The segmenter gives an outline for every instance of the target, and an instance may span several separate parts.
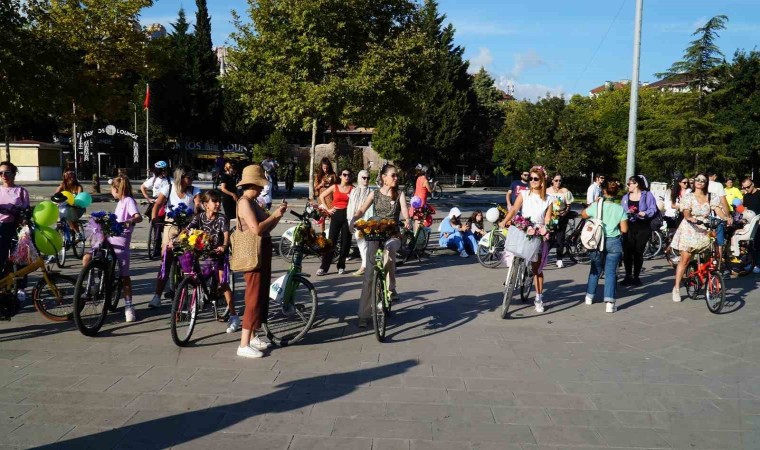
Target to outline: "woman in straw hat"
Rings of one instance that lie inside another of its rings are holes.
[[[255,332],[267,319],[272,257],[273,250],[270,232],[277,225],[287,209],[287,204],[284,200],[269,216],[258,203],[257,198],[268,183],[263,168],[258,165],[249,165],[243,170],[241,180],[236,186],[242,188],[242,195],[237,204],[238,227],[241,232],[250,229],[261,237],[261,252],[258,269],[244,273],[245,285],[245,307],[240,345],[237,350],[237,356],[249,358],[261,358],[270,344],[255,336]]]

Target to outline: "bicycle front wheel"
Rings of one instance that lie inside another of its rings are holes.
[[[479,262],[483,267],[490,268],[495,268],[500,265],[504,250],[505,238],[501,230],[494,230],[493,233],[491,246],[487,247],[482,245],[478,246],[477,256]]]
[[[663,244],[662,235],[657,231],[653,231],[649,240],[646,245],[644,253],[644,258],[650,260],[656,257],[661,253]]]
[[[181,347],[186,346],[190,339],[196,322],[197,310],[198,303],[201,299],[200,291],[200,287],[194,278],[185,278],[180,284],[176,291],[172,304],[171,317],[171,336],[173,341],[176,345]]]
[[[105,321],[109,299],[107,290],[109,281],[105,262],[101,260],[93,260],[85,267],[79,275],[74,293],[74,320],[81,333],[88,336],[96,336]]]
[[[719,314],[725,304],[725,287],[723,277],[718,271],[708,274],[708,280],[705,292],[706,303],[709,311],[715,314]]]
[[[277,300],[270,298],[266,324],[262,324],[268,338],[277,345],[282,347],[294,344],[302,339],[312,326],[316,317],[318,305],[317,291],[310,281],[300,275],[294,275],[290,282],[289,286],[282,286],[286,293]]]
[[[60,250],[56,253],[55,257],[56,265],[60,268],[64,268],[66,259],[67,248],[68,244],[63,233],[61,233],[63,240]]]
[[[292,241],[282,237],[280,239],[279,248],[280,256],[288,262],[292,263],[294,258],[295,248]]]
[[[148,240],[147,245],[147,256],[149,260],[153,260],[158,259],[161,251],[157,251],[157,247],[160,247],[161,244],[157,245],[156,238],[159,233],[158,232],[157,227],[154,223],[150,223],[148,228],[149,228]]]
[[[84,235],[84,222],[79,221],[80,232],[76,234],[73,238],[72,248],[74,256],[78,259],[82,259],[85,253],[86,249],[86,239]]]
[[[515,257],[511,265],[508,270],[505,282],[503,298],[501,309],[501,318],[503,319],[507,318],[510,306],[514,293],[514,289],[516,285],[518,278],[521,274],[517,273],[522,269],[522,259]]]
[[[431,194],[430,194],[432,199],[437,200],[443,197],[443,191],[441,186],[439,185],[435,185],[432,190]]]
[[[33,301],[35,308],[46,318],[52,321],[60,322],[72,319],[74,307],[73,303],[76,280],[72,277],[60,274],[49,273],[48,276],[53,286],[48,285],[44,278],[37,283],[33,291]]]
[[[380,342],[384,342],[386,334],[387,320],[385,294],[385,285],[384,274],[381,274],[376,268],[374,275],[370,300],[372,302],[371,306],[372,310],[372,318],[376,339]]]
[[[527,302],[531,291],[533,287],[534,277],[531,269],[527,268],[527,261],[524,268],[522,272],[522,276],[520,286],[520,294],[522,302]]]

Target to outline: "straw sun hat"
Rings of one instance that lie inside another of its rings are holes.
[[[265,176],[264,170],[261,166],[257,165],[250,165],[245,167],[242,173],[241,179],[236,186],[239,187],[252,184],[263,187],[269,184]]]

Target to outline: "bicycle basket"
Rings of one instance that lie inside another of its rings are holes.
[[[505,244],[505,250],[528,261],[532,261],[538,254],[542,243],[542,239],[538,237],[529,239],[525,232],[514,226],[509,227]]]
[[[192,273],[194,269],[195,255],[191,252],[185,252],[178,256],[178,261],[182,271],[186,274]]]

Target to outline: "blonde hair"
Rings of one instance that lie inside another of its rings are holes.
[[[537,174],[540,179],[541,186],[539,190],[541,199],[544,200],[546,199],[546,188],[547,190],[546,181],[546,173],[545,169],[541,166],[535,166],[530,169],[529,174],[533,174],[533,173]]]
[[[179,195],[183,193],[182,184],[183,179],[191,173],[191,172],[187,167],[183,166],[179,166],[175,169],[174,174],[173,184],[174,190],[176,195]]]
[[[133,193],[131,185],[129,178],[124,175],[119,175],[112,179],[112,187],[117,193],[121,198],[129,197],[133,197]]]

